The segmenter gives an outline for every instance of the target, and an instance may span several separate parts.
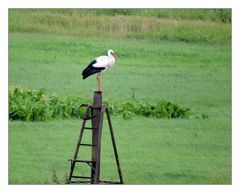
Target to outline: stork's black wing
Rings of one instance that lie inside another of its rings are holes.
[[[99,72],[100,72],[106,68],[103,67],[94,67],[93,65],[98,62],[95,60],[93,60],[83,71],[82,73],[83,79],[87,78],[87,77]]]

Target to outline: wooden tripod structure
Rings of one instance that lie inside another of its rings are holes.
[[[83,121],[79,136],[76,147],[75,152],[72,159],[70,159],[71,163],[70,170],[68,178],[68,183],[84,183],[97,184],[102,183],[119,184],[123,184],[122,174],[118,154],[112,126],[109,110],[105,105],[102,105],[102,92],[98,91],[94,91],[93,105],[82,105],[86,107],[86,112],[83,118],[82,117]],[[119,182],[109,181],[100,181],[100,163],[101,143],[101,139],[103,120],[104,113],[106,113],[112,142],[118,172],[119,178]],[[76,163],[85,163],[90,166],[91,170],[91,176],[80,176],[74,175],[74,170]],[[78,160],[78,153],[81,146],[92,146],[92,153],[91,160]],[[81,143],[83,135],[85,130],[92,130],[92,144],[85,144]],[[92,123],[92,127],[85,127],[86,121],[90,119]],[[77,179],[79,180],[72,180]]]

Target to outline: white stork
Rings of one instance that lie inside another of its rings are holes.
[[[97,77],[96,78],[98,82],[98,92],[101,92],[100,83],[100,78],[101,72],[104,72],[113,66],[114,62],[115,62],[116,56],[113,50],[109,49],[111,50],[108,50],[108,56],[100,56],[96,58],[84,69],[82,73],[83,79],[85,79],[90,76],[97,73]]]

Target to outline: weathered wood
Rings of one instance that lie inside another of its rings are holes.
[[[123,181],[121,169],[118,155],[117,151],[117,147],[116,144],[113,130],[111,121],[110,116],[109,110],[110,109],[106,108],[106,112],[109,126],[111,138],[112,139],[112,143],[114,151],[116,163],[117,164],[118,172],[120,180],[120,184],[123,184]]]
[[[83,121],[79,136],[77,143],[75,152],[73,158],[68,161],[71,161],[71,166],[68,180],[70,184],[71,183],[86,183],[97,184],[101,183],[118,184],[123,184],[123,179],[118,156],[117,149],[110,117],[109,109],[102,104],[102,92],[96,91],[95,90],[93,100],[93,105],[82,105],[87,107],[85,115],[82,119]],[[104,181],[100,180],[100,168],[101,146],[101,139],[103,122],[103,118],[105,111],[107,115],[108,124],[110,131],[111,138],[114,151],[115,158],[117,166],[120,182],[108,181],[104,180]],[[76,162],[85,163],[90,166],[91,170],[91,177],[87,176],[81,176],[73,175],[74,168]],[[81,160],[77,159],[80,146],[90,146],[92,151],[91,158],[90,160]],[[92,131],[92,144],[81,143],[84,129]],[[85,127],[86,121],[88,120],[92,120],[92,127]],[[72,181],[72,178],[83,179],[90,179],[90,181]],[[89,114],[91,108],[91,114],[89,117]]]
[[[95,91],[94,94],[93,100],[93,104],[94,108],[92,108],[92,118],[93,116],[92,123],[92,128],[98,128],[93,130],[92,131],[92,144],[97,145],[92,147],[92,161],[94,161],[93,165],[92,163],[91,176],[92,178],[91,183],[93,184],[97,184],[99,183],[100,171],[100,158],[101,142],[102,124],[103,114],[101,113],[102,105],[102,92]]]
[[[80,147],[80,143],[82,138],[85,125],[86,124],[86,120],[83,120],[82,126],[80,132],[76,146],[75,153],[74,151],[73,160],[72,158],[71,163],[69,175],[68,178],[70,182],[71,180],[71,178],[73,174],[73,172],[75,165],[75,163],[77,162],[73,161],[77,159],[78,152]],[[90,108],[90,106],[87,106],[86,112],[84,116],[84,118],[86,118],[89,110]]]

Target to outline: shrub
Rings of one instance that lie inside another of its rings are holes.
[[[9,120],[36,121],[44,121],[54,119],[63,119],[78,118],[82,117],[85,111],[81,106],[83,104],[90,104],[91,100],[78,97],[70,97],[62,98],[58,96],[54,95],[46,95],[43,90],[31,90],[17,86],[9,88]],[[111,114],[116,115],[122,115],[124,119],[129,119],[135,116],[140,116],[162,118],[188,118],[191,114],[190,109],[173,103],[168,101],[163,100],[159,100],[156,104],[151,104],[147,102],[139,101],[127,101],[122,103],[118,102],[104,102],[108,107]]]

